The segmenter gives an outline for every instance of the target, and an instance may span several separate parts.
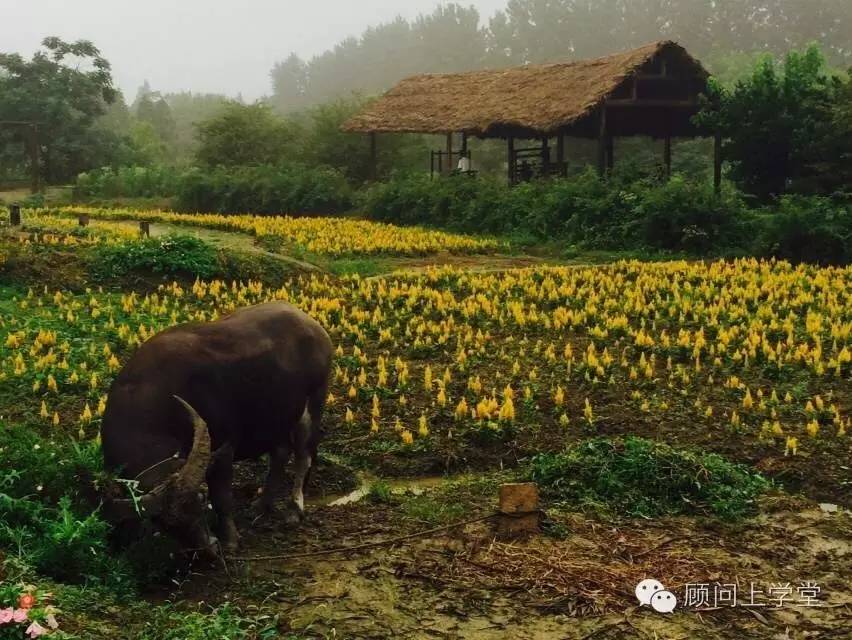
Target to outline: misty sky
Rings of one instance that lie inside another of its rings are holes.
[[[393,19],[397,14],[407,18],[431,11],[439,2],[435,0],[47,0],[0,0],[0,51],[31,54],[45,36],[55,35],[70,40],[91,39],[112,64],[115,81],[130,102],[139,86],[146,78],[154,89],[167,92],[185,90],[243,95],[248,100],[271,92],[268,74],[274,63],[294,51],[305,57],[322,52],[346,36],[359,35],[365,27]],[[461,3],[477,5],[484,19],[505,6],[506,0],[467,0]]]

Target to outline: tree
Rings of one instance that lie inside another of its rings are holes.
[[[108,106],[116,99],[109,64],[91,42],[83,40],[68,44],[57,37],[48,37],[42,43],[43,49],[35,53],[30,61],[17,54],[0,54],[0,120],[38,121],[43,175],[47,181],[66,180],[99,161],[95,155],[103,151],[104,137],[92,130],[96,120],[106,112]]]
[[[299,149],[295,148],[296,132],[293,124],[275,115],[270,106],[260,103],[245,105],[232,100],[216,115],[198,124],[197,129],[198,146],[195,158],[202,164],[210,166],[241,166],[279,163],[298,155]]]
[[[824,59],[816,45],[804,51],[789,53],[781,67],[769,56],[760,60],[749,77],[736,83],[733,89],[727,90],[717,83],[713,88],[710,103],[698,117],[698,122],[721,133],[725,140],[722,151],[724,159],[730,163],[730,176],[745,191],[763,200],[771,199],[789,191],[808,191],[813,189],[814,179],[834,161],[830,157],[818,165],[814,162],[834,135],[834,106],[840,94],[841,82],[827,72]]]
[[[303,126],[306,131],[303,156],[306,163],[314,165],[326,165],[339,170],[351,181],[358,183],[369,179],[371,172],[371,160],[366,135],[342,132],[341,125],[353,115],[362,109],[369,101],[356,96],[348,99],[343,98],[316,106],[301,114],[305,121]],[[384,135],[378,138],[378,174],[385,176],[397,170],[423,166],[428,160],[428,149],[421,136],[409,135],[402,136]]]
[[[290,112],[304,106],[307,90],[308,81],[306,64],[296,53],[292,53],[285,61],[276,63],[271,72],[271,76],[273,88],[273,105],[283,113]]]

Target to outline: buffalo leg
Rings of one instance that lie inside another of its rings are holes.
[[[273,512],[275,507],[275,503],[284,488],[285,480],[285,468],[290,456],[290,449],[286,446],[280,446],[273,449],[269,455],[269,466],[263,492],[256,504],[256,509],[262,514],[268,514]]]
[[[305,452],[299,451],[296,455],[294,467],[294,476],[292,496],[293,501],[298,509],[300,516],[304,516],[304,494],[309,470],[311,466],[312,460],[311,456]]]
[[[239,543],[239,534],[234,521],[234,502],[232,489],[234,452],[232,446],[228,444],[221,447],[213,454],[211,463],[207,471],[207,481],[211,502],[218,519],[218,533],[223,546],[230,551],[236,549]]]

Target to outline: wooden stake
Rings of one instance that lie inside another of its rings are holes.
[[[517,537],[538,532],[540,522],[539,497],[538,486],[534,483],[508,483],[500,486],[499,493],[499,511],[501,515],[498,519],[498,534],[502,537]]]
[[[10,217],[10,222],[11,226],[21,226],[21,209],[20,205],[16,204],[9,205]]]
[[[140,221],[139,225],[140,233],[140,237],[150,237],[150,223],[146,221]]]
[[[452,163],[453,147],[453,136],[452,132],[447,133],[446,143],[447,161],[447,173],[450,174],[452,173],[454,168]]]

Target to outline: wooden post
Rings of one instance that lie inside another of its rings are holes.
[[[511,187],[515,182],[516,159],[514,147],[514,137],[510,136],[507,138],[508,176],[508,182]]]
[[[10,222],[11,226],[21,226],[21,209],[20,205],[16,204],[12,204],[9,206],[10,216]]]
[[[557,137],[557,141],[556,160],[559,167],[560,176],[565,174],[564,141],[564,135],[561,131]]]
[[[90,216],[87,214],[80,214],[78,217],[78,225],[82,227],[87,227],[89,224],[90,220]]]
[[[377,179],[377,134],[374,132],[370,132],[369,135],[370,158],[369,163],[369,180],[375,182]]]
[[[508,483],[500,486],[499,493],[499,511],[501,515],[498,519],[498,534],[502,537],[516,537],[538,532],[540,521],[539,497],[538,486],[534,483]]]
[[[140,237],[150,237],[150,223],[147,221],[140,221],[139,225],[140,233]]]
[[[550,156],[549,137],[542,137],[542,148],[541,152],[542,158],[542,172],[544,176],[550,175]]]
[[[607,171],[611,173],[613,169],[614,165],[614,137],[610,134],[606,134],[606,159]]]
[[[599,116],[598,152],[598,173],[602,176],[605,174],[607,158],[606,137],[606,109],[605,105],[602,105]]]
[[[722,170],[722,141],[721,134],[717,132],[714,137],[714,189],[717,194],[720,193],[721,188]]]
[[[454,168],[452,160],[453,150],[453,136],[452,132],[447,133],[446,143],[447,163],[447,173],[452,174]]]
[[[39,149],[38,128],[36,124],[32,124],[30,132],[30,156],[32,177],[31,188],[32,193],[38,193],[40,190],[40,170]]]
[[[670,135],[666,135],[664,139],[664,158],[665,174],[667,179],[671,177],[672,171],[672,143]]]
[[[466,155],[468,151],[468,137],[466,132],[462,132],[462,139],[461,143],[462,145],[461,150],[463,155]]]

